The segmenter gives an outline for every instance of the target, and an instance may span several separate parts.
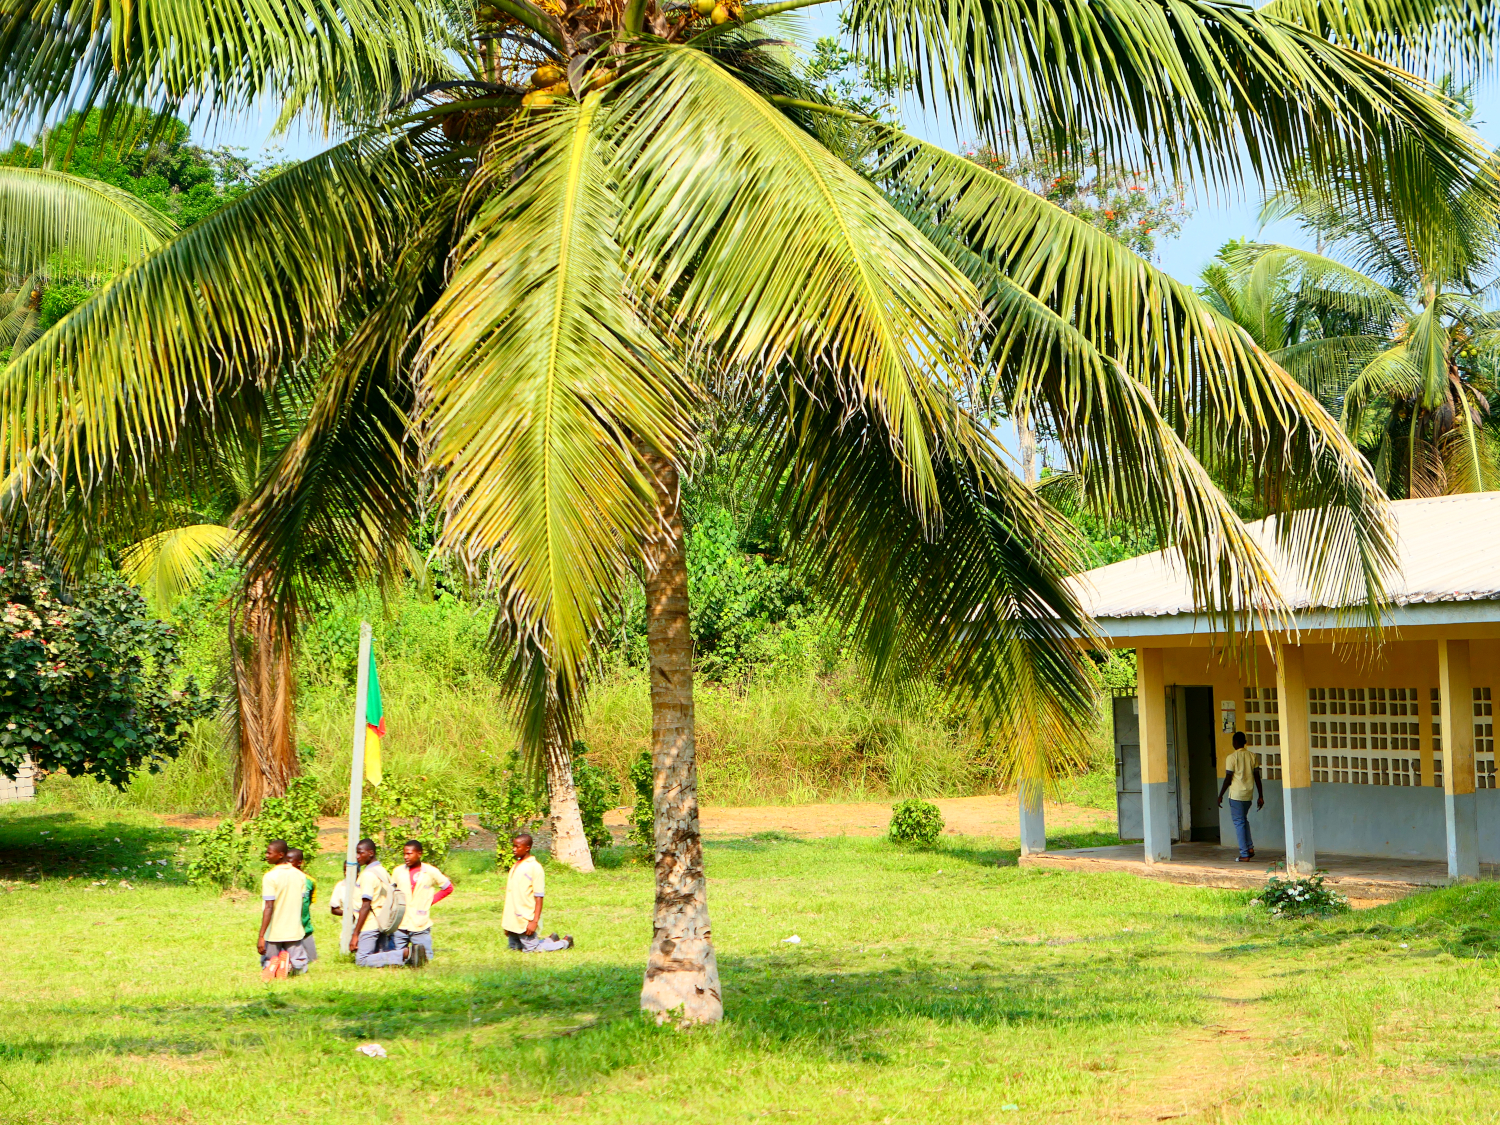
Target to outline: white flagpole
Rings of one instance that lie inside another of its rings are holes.
[[[358,870],[356,847],[360,834],[366,727],[366,703],[372,642],[372,628],[370,623],[361,621],[357,677],[349,806],[349,819],[345,871],[345,887],[341,934],[340,955],[347,952],[361,901],[356,886]]]

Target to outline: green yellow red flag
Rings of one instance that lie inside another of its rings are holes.
[[[381,744],[385,731],[380,687],[374,654],[372,649],[369,660],[365,713],[367,725],[364,754],[364,777],[372,784],[379,786],[382,780]]]

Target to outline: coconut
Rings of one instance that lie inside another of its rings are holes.
[[[713,8],[711,14],[711,19],[714,25],[721,25],[729,21],[732,17],[731,13],[728,7],[721,3],[717,3]]]
[[[560,67],[548,64],[536,69],[531,77],[531,85],[538,89],[554,86],[565,79],[565,71]]]
[[[523,107],[530,109],[544,108],[554,104],[555,99],[549,92],[535,90],[523,96],[522,101]]]
[[[717,0],[694,0],[692,7],[695,12],[701,16],[710,16],[717,5]]]

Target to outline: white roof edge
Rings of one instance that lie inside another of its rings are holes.
[[[1397,629],[1423,626],[1480,623],[1500,623],[1500,600],[1478,600],[1416,603],[1390,607],[1383,616],[1383,627]],[[1093,623],[1108,638],[1171,636],[1225,635],[1222,625],[1216,628],[1212,616],[1203,614],[1170,614],[1096,618]],[[1296,629],[1310,631],[1357,627],[1360,623],[1357,613],[1320,609],[1294,612],[1293,617]]]

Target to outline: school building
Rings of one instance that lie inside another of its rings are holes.
[[[1400,569],[1390,580],[1383,643],[1350,632],[1336,605],[1322,604],[1292,567],[1284,567],[1277,580],[1294,611],[1291,627],[1271,637],[1246,637],[1253,651],[1226,653],[1224,634],[1196,610],[1185,575],[1167,551],[1092,570],[1074,581],[1110,646],[1137,650],[1137,691],[1114,701],[1117,807],[1121,840],[1142,840],[1137,859],[1156,866],[1197,845],[1233,844],[1235,831],[1218,797],[1233,732],[1242,730],[1261,764],[1266,806],[1250,813],[1259,856],[1284,851],[1288,870],[1310,874],[1324,856],[1364,857],[1446,866],[1445,881],[1477,878],[1483,865],[1500,863],[1500,793],[1496,790],[1494,707],[1500,699],[1500,492],[1394,502]],[[1250,525],[1271,559],[1277,559],[1268,525]]]

